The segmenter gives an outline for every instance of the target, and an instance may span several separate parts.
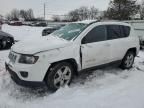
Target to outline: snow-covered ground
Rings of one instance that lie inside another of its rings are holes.
[[[7,58],[9,51],[10,50],[3,50],[5,51],[0,51],[0,108],[144,108],[144,55],[144,51],[141,51],[137,57],[136,58],[135,63],[132,69],[128,70],[122,70],[117,67],[110,67],[98,70],[91,72],[86,72],[82,73],[77,77],[73,80],[72,84],[68,87],[62,88],[58,90],[58,91],[54,93],[50,93],[44,89],[39,89],[35,90],[21,87],[17,85],[11,80],[9,75],[6,71],[4,67],[4,63],[6,58]],[[27,36],[30,34],[36,34],[41,30],[35,30],[34,28],[26,27],[27,26],[21,27],[14,27],[7,26],[5,25],[4,31],[9,31],[10,34],[11,32],[17,36],[20,40],[24,39],[18,36]]]

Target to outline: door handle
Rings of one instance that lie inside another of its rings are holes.
[[[88,47],[88,48],[92,48],[92,46],[90,45],[84,44],[86,45],[81,45],[81,48]]]
[[[81,45],[81,48],[83,48],[85,47]]]
[[[86,45],[87,47],[92,48],[92,46],[87,44]]]

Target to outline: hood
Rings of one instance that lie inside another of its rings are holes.
[[[72,42],[70,42],[66,40],[65,40],[55,37],[49,35],[48,37],[43,37],[31,40],[29,40],[21,41],[12,46],[12,49],[11,50],[18,53],[25,54],[33,54],[46,51],[58,48],[61,48],[66,46],[71,43]]]

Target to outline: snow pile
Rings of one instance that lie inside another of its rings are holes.
[[[59,89],[56,93],[50,93],[43,89],[34,90],[21,87],[17,85],[10,79],[9,74],[7,74],[4,68],[4,60],[7,56],[9,51],[1,51],[0,54],[1,57],[5,57],[2,59],[0,59],[0,72],[1,76],[0,79],[0,108],[20,108],[18,107],[25,108],[78,108],[143,108],[144,106],[143,100],[144,98],[144,83],[143,85],[144,79],[144,52],[140,52],[139,56],[136,58],[135,63],[133,68],[129,70],[122,70],[116,67],[112,67],[94,71],[95,72],[89,72],[81,73],[80,77],[75,78],[73,82],[70,87],[67,87]]]

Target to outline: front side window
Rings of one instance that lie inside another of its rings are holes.
[[[71,23],[73,24],[69,24],[54,32],[51,34],[54,36],[65,39],[66,40],[71,40],[77,37],[87,26],[86,24],[80,23]]]
[[[83,38],[82,42],[83,44],[97,42],[106,40],[106,27],[103,25],[100,26],[98,26],[94,28]]]

